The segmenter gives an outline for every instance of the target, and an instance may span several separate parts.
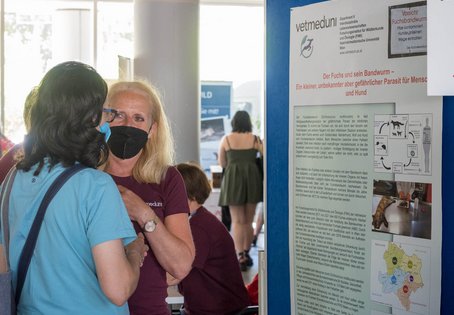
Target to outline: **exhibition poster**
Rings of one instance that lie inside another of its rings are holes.
[[[211,179],[212,175],[210,172],[210,167],[218,165],[218,152],[221,139],[228,133],[230,129],[229,125],[232,102],[232,81],[201,81],[201,113],[200,136],[200,164],[202,168]]]
[[[454,10],[454,1],[450,0],[434,0],[427,2],[428,34],[428,95],[454,95],[454,64],[453,60],[454,52],[454,40],[452,22],[452,18]]]
[[[442,97],[427,95],[427,2],[354,0],[324,2],[292,9],[290,25],[289,158],[289,225],[292,314],[362,314],[439,314],[441,289],[441,208]]]

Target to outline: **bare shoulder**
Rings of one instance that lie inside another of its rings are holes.
[[[229,143],[232,148],[240,149],[244,149],[251,148],[251,146],[254,142],[254,138],[255,136],[251,133],[242,133],[232,132],[229,136]]]
[[[219,146],[221,148],[226,149],[227,136],[229,135],[224,135],[221,140]]]

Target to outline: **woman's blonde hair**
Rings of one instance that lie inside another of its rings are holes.
[[[174,163],[174,142],[166,115],[164,111],[159,91],[147,81],[140,80],[134,81],[120,81],[115,83],[109,87],[106,103],[109,104],[116,95],[122,92],[127,91],[139,94],[145,97],[148,101],[151,111],[151,122],[157,124],[157,128],[153,131],[132,171],[133,178],[141,183],[159,183],[164,177],[169,166]]]

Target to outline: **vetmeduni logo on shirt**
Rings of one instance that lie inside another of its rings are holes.
[[[151,202],[147,202],[145,203],[151,207],[162,207],[163,205],[163,203],[162,202],[155,201]]]

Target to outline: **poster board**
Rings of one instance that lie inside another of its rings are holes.
[[[415,9],[414,1],[354,1],[331,1],[292,9],[290,23],[289,103],[289,232],[291,309],[293,314],[425,314],[439,314],[441,290],[441,225],[442,221],[441,188],[442,98],[427,96],[426,56],[423,50],[409,53],[399,42],[403,35],[392,36],[392,29],[397,30],[403,19]],[[419,19],[423,19],[423,3],[418,1]],[[422,39],[411,39],[416,47],[422,46]]]

